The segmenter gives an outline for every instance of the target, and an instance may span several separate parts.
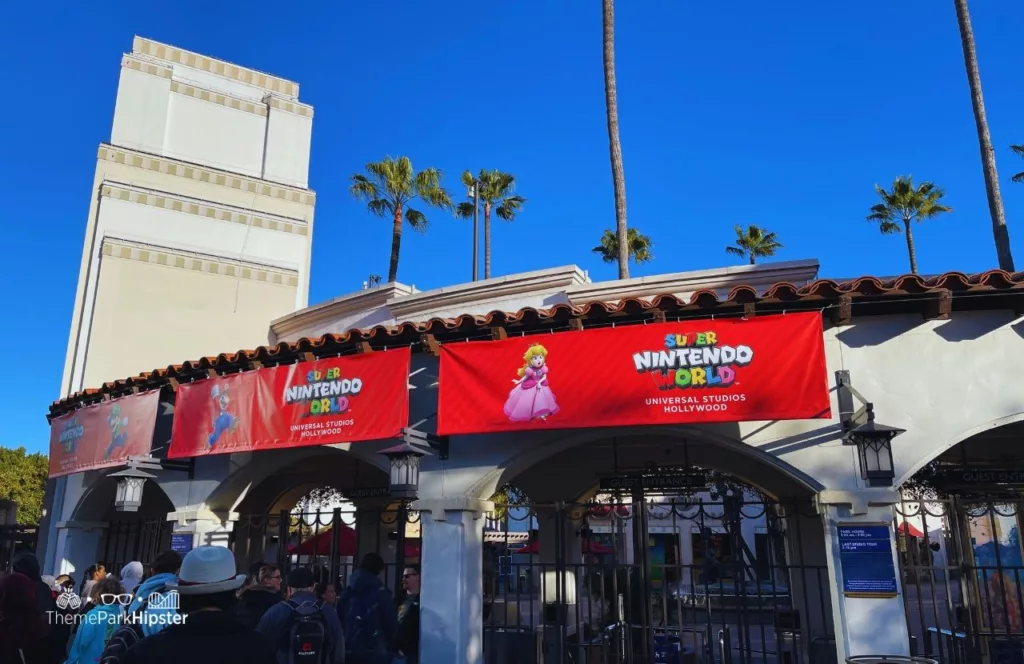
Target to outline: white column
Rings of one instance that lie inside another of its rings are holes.
[[[192,534],[192,547],[210,545],[227,547],[230,543],[230,538],[239,514],[234,512],[215,512],[208,510],[188,510],[168,513],[167,520],[173,522],[172,533],[181,535]]]
[[[104,522],[90,522],[68,521],[56,523],[56,540],[53,545],[56,552],[53,570],[43,569],[43,573],[55,575],[66,574],[72,575],[79,584],[87,567],[98,561],[101,554],[100,548],[108,523]]]
[[[836,642],[838,661],[842,662],[847,657],[862,655],[886,655],[909,656],[909,637],[893,520],[892,505],[899,499],[896,490],[866,489],[854,492],[824,491],[818,496],[818,505],[824,519],[826,553],[837,637]],[[844,578],[840,555],[839,530],[841,526],[873,526],[887,529],[891,546],[891,556],[896,586],[896,595],[888,597],[858,597],[844,592]]]
[[[418,500],[411,507],[420,513],[422,521],[422,578],[420,608],[420,661],[456,664],[481,664],[483,660],[483,590],[482,586],[483,516],[494,508],[493,503],[467,497]]]

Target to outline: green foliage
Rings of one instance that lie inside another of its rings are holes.
[[[651,261],[654,257],[652,253],[653,243],[650,237],[641,233],[635,228],[629,227],[627,231],[628,255],[638,265]],[[618,259],[618,237],[615,231],[608,229],[604,233],[598,246],[594,247],[592,251],[601,256],[604,263],[616,263]]]
[[[881,201],[871,207],[867,220],[879,224],[879,229],[882,234],[897,234],[904,232],[906,236],[911,273],[917,274],[917,261],[911,225],[913,221],[919,222],[952,211],[951,207],[944,205],[940,202],[945,193],[932,182],[925,182],[915,187],[912,176],[899,176],[893,181],[892,189],[888,191],[878,185],[874,187]]]
[[[40,453],[28,454],[24,447],[13,449],[0,447],[0,500],[13,500],[17,505],[17,519],[20,524],[38,524],[42,516],[43,500],[48,473],[48,457]]]
[[[492,208],[499,219],[511,222],[522,209],[527,200],[521,196],[514,194],[515,186],[515,176],[495,169],[490,171],[481,170],[476,179],[468,169],[462,176],[462,182],[468,188],[472,188],[478,180],[480,188],[480,201],[487,215]],[[471,219],[474,214],[474,202],[470,200],[459,204],[454,211],[458,218]]]
[[[1024,145],[1010,145],[1013,152],[1019,156],[1024,157]],[[1017,183],[1024,183],[1024,171],[1016,174],[1011,177],[1011,181]]]
[[[744,229],[737,224],[734,229],[737,238],[734,246],[729,246],[725,248],[726,253],[749,259],[751,265],[755,264],[757,258],[774,256],[777,250],[784,247],[779,241],[776,234],[756,225],[751,224]]]

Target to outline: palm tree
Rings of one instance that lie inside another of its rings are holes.
[[[626,195],[622,152],[619,134],[616,85],[614,61],[614,0],[603,0],[603,58],[607,123],[610,148],[610,156],[613,180],[616,219],[617,255],[615,259],[618,263],[618,279],[629,279],[628,253],[627,247],[631,246],[628,236],[626,206]]]
[[[1024,157],[1024,145],[1010,145],[1013,152],[1019,156]],[[1020,183],[1024,182],[1024,172],[1020,172],[1012,176],[1011,181],[1016,183]]]
[[[492,210],[501,220],[512,222],[527,200],[513,193],[515,188],[515,176],[496,170],[481,170],[476,180],[468,169],[463,173],[462,180],[468,189],[479,186],[479,201],[483,204],[484,220],[484,261],[484,279],[491,277],[491,244],[490,223]],[[474,216],[476,202],[472,201],[459,203],[455,210],[456,217],[469,219]]]
[[[651,261],[654,257],[651,251],[653,244],[651,238],[641,233],[635,228],[629,228],[627,234],[627,241],[626,254],[638,265]],[[599,254],[604,262],[613,263],[618,261],[622,253],[616,232],[609,229],[604,231],[599,245],[593,248],[593,252]]]
[[[410,203],[418,198],[428,206],[451,210],[452,202],[448,192],[441,186],[442,172],[438,169],[430,167],[416,173],[409,157],[385,157],[382,161],[368,163],[365,168],[368,175],[354,174],[351,178],[350,193],[356,198],[366,202],[368,211],[383,219],[390,215],[393,223],[391,252],[388,278],[388,282],[395,282],[397,278],[402,232],[403,217],[412,229],[421,233],[427,231],[428,219],[422,211],[410,207]]]
[[[774,232],[767,232],[764,228],[751,224],[745,230],[737,224],[734,228],[737,238],[734,246],[726,246],[725,251],[736,256],[749,258],[749,263],[754,266],[757,258],[774,256],[777,250],[783,247]]]
[[[902,232],[898,222],[902,222],[906,236],[911,272],[918,273],[915,249],[911,225],[912,221],[920,222],[937,216],[943,213],[951,212],[952,208],[939,202],[945,192],[933,183],[925,182],[915,188],[912,176],[899,176],[894,180],[891,191],[887,191],[879,185],[875,185],[875,189],[882,202],[874,205],[866,219],[878,223],[880,231],[884,234],[896,234]]]
[[[982,91],[977,55],[967,0],[954,0],[962,46],[976,124],[988,202],[991,217],[999,267],[1009,272],[1014,272],[1014,267],[1004,209],[1000,191],[994,150],[988,126]]]

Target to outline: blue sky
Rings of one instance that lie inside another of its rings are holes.
[[[443,168],[453,193],[463,195],[457,177],[464,169],[497,168],[514,173],[528,202],[519,220],[493,228],[495,275],[575,263],[598,279],[614,278],[616,271],[589,252],[614,217],[603,100],[600,3],[563,0],[293,3],[109,2],[101,3],[15,3],[6,9],[0,38],[8,101],[0,107],[0,126],[9,166],[0,182],[9,246],[0,305],[12,318],[6,327],[12,344],[0,383],[3,445],[45,449],[47,404],[58,396],[98,142],[109,140],[121,56],[137,34],[296,80],[303,100],[315,106],[310,182],[317,194],[311,303],[357,289],[370,273],[386,275],[390,241],[388,224],[368,215],[347,193],[348,177],[369,161],[405,153],[417,165]],[[915,229],[921,272],[982,271],[996,262],[953,3],[934,0],[772,3],[743,0],[729,3],[619,2],[617,17],[617,75],[630,223],[653,237],[655,262],[633,270],[638,275],[721,266],[738,261],[724,253],[735,224],[757,223],[777,232],[785,246],[777,259],[819,258],[824,276],[904,273],[908,268],[903,237],[884,237],[863,218],[874,200],[873,185],[906,173],[943,185],[955,213]],[[1024,142],[1024,92],[1019,83],[1023,55],[1015,27],[1024,24],[1024,2],[975,2],[972,10],[988,112],[1017,263],[1024,261],[1024,185],[1009,185],[1009,175],[1024,168],[1007,146]],[[470,275],[470,225],[434,211],[427,235],[405,235],[399,280],[426,289],[466,281]]]

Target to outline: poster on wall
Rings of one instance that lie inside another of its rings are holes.
[[[404,348],[260,369],[180,386],[177,391],[169,458],[179,458],[381,439],[397,437],[408,423],[408,380],[411,356],[410,348]]]
[[[160,396],[159,389],[144,393],[128,396],[89,406],[52,420],[49,450],[49,477],[56,477],[83,471],[113,467],[123,465],[127,457],[147,455],[151,450]]]
[[[821,314],[799,313],[743,319],[701,320],[585,330],[492,341],[442,345],[439,378],[438,435],[595,427],[831,418]]]

